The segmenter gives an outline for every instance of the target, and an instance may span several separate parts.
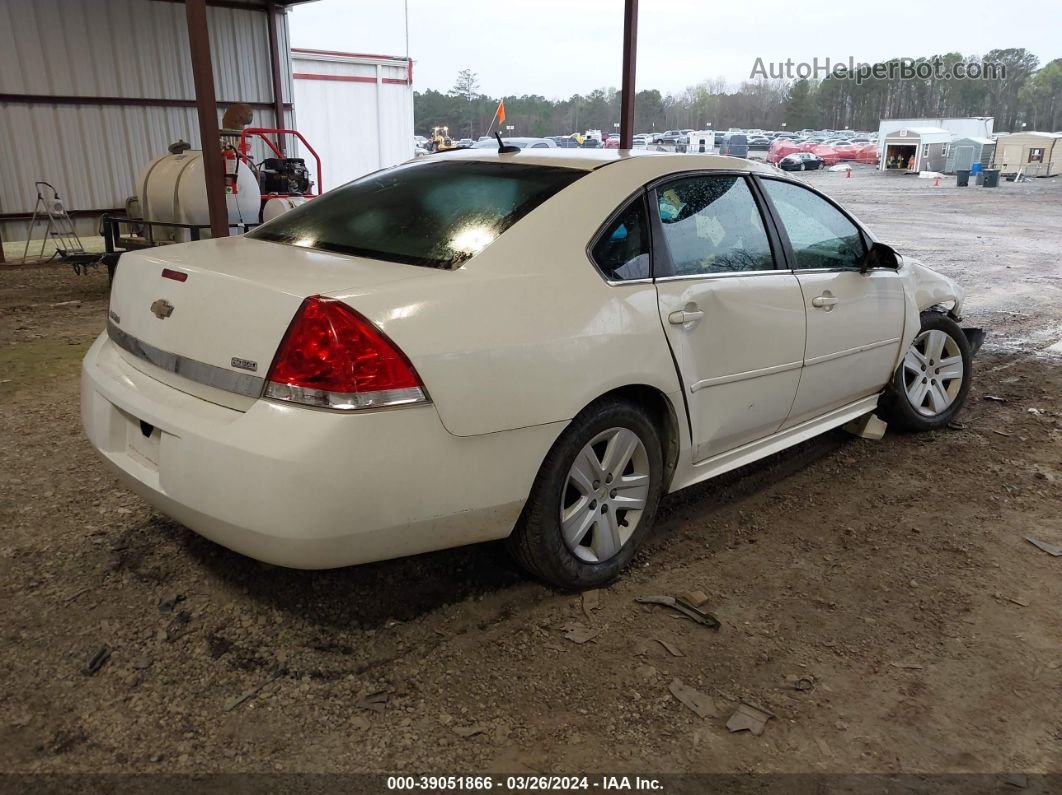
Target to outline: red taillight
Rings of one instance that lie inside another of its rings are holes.
[[[357,409],[427,402],[427,397],[419,377],[405,355],[373,324],[341,301],[315,296],[304,300],[283,338],[267,377],[266,397],[334,409]]]

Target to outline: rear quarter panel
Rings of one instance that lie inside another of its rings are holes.
[[[332,294],[369,316],[406,352],[419,372],[446,428],[455,435],[470,436],[571,419],[594,399],[615,388],[632,384],[649,385],[670,396],[677,415],[684,416],[678,379],[659,317],[655,287],[650,283],[609,286],[593,266],[586,255],[587,244],[610,214],[642,185],[660,173],[660,165],[634,159],[593,171],[515,224],[477,256],[455,271],[433,271],[422,279],[364,290],[347,290]]]

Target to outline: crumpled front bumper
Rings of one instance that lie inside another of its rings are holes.
[[[987,334],[982,328],[964,327],[962,329],[969,343],[972,356],[976,355],[982,346]]]

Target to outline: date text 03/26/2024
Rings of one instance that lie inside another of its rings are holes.
[[[660,791],[663,787],[659,780],[651,777],[631,776],[549,776],[545,775],[477,776],[388,776],[387,789],[391,791],[461,791],[469,792],[497,790],[503,792],[535,791],[550,792],[590,790],[609,791]]]

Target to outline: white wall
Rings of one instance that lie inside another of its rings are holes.
[[[296,113],[299,129],[323,159],[323,190],[329,190],[370,172],[405,161],[413,156],[413,115],[412,90],[407,59],[294,49],[292,55]]]

